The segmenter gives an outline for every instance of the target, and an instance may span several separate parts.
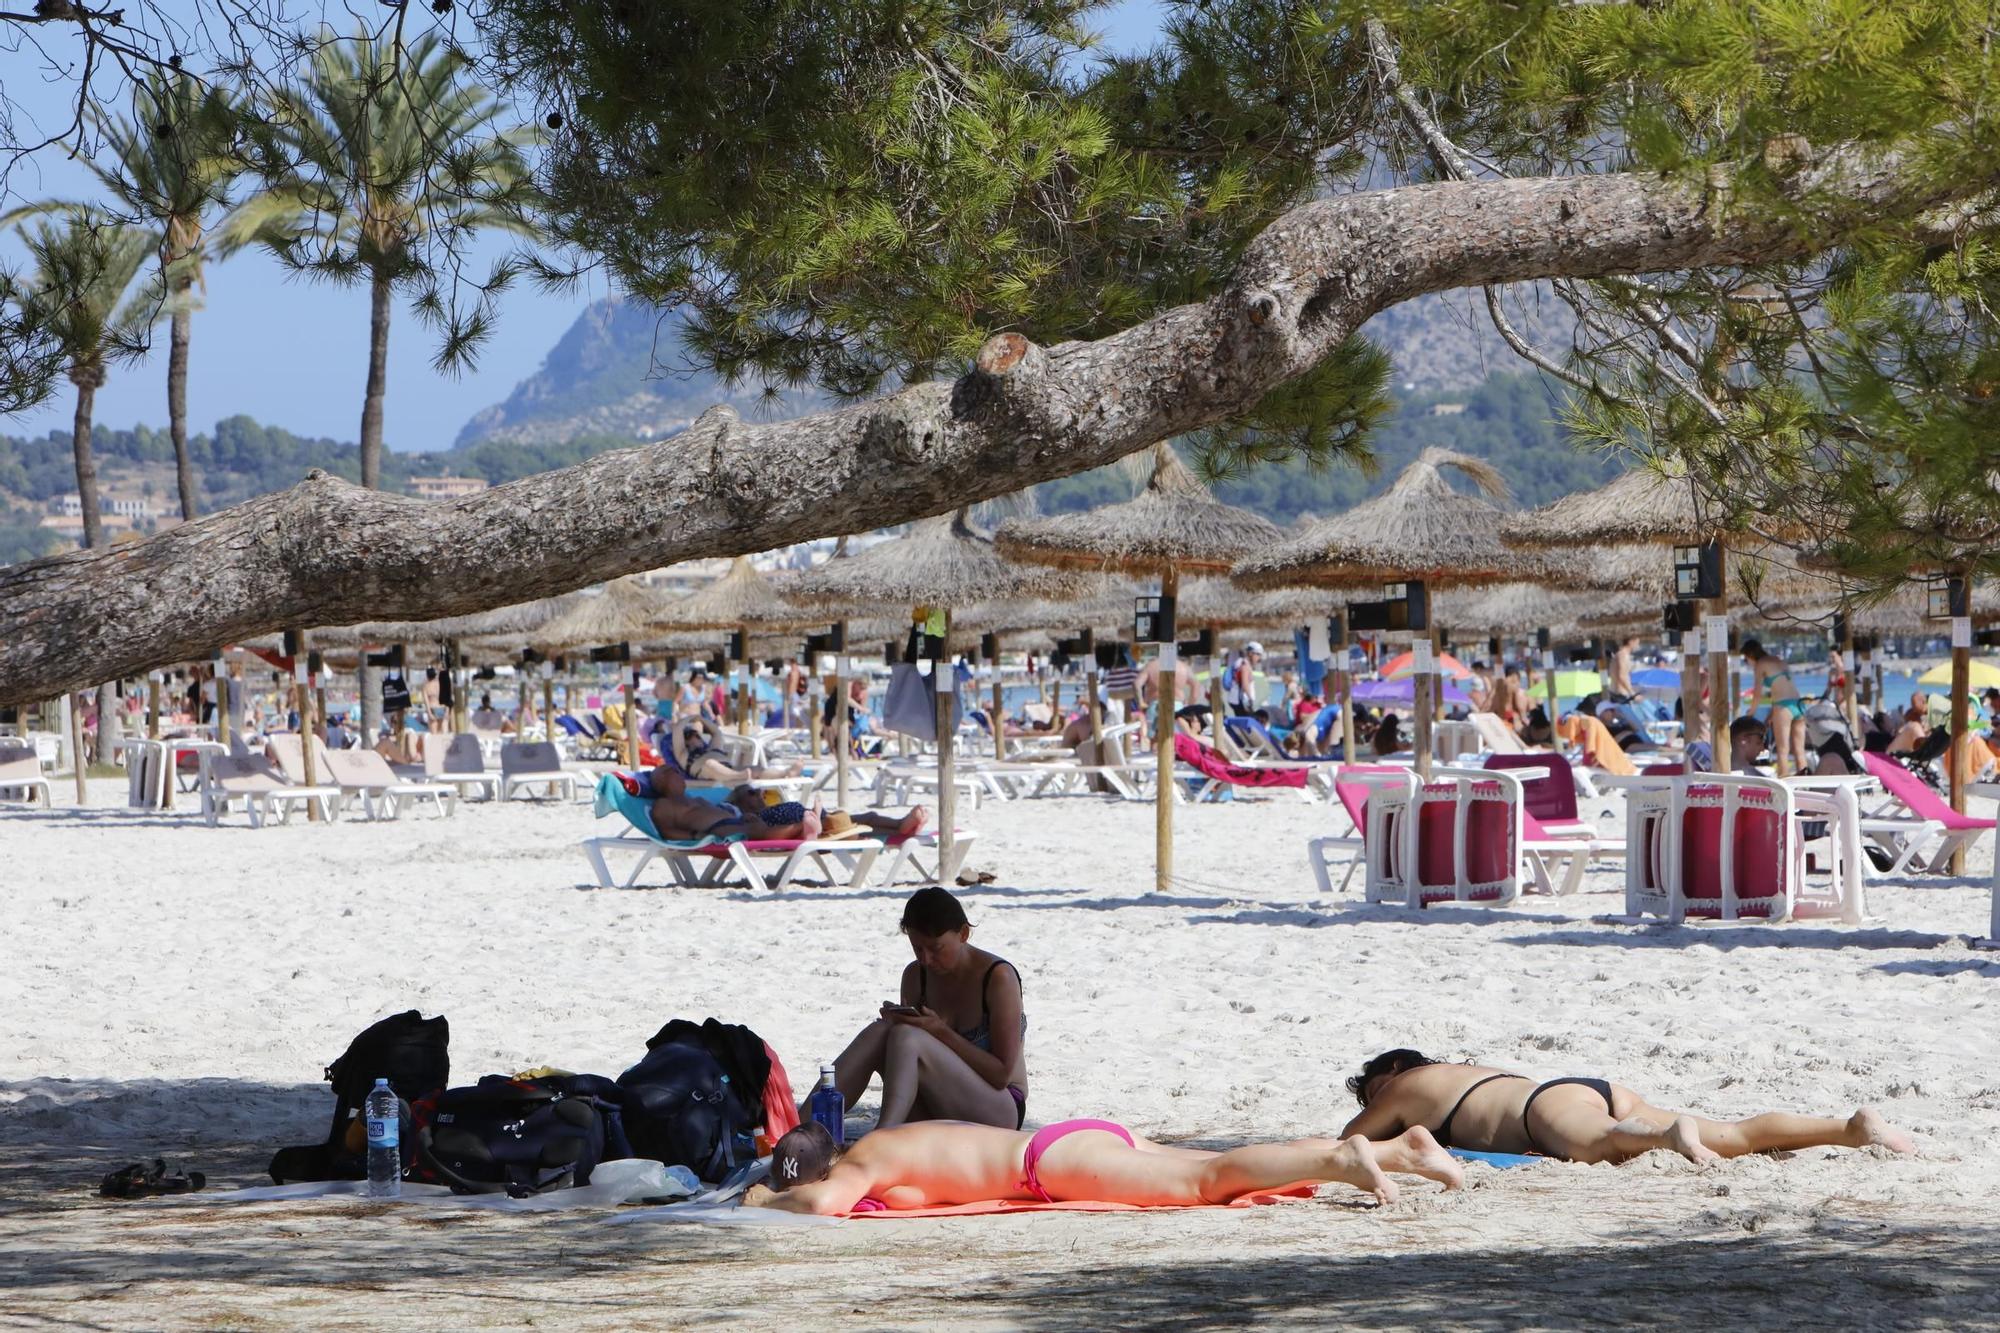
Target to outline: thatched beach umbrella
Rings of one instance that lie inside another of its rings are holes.
[[[597,647],[614,647],[622,650],[621,670],[629,764],[638,766],[640,750],[635,695],[636,689],[629,661],[631,644],[649,637],[655,630],[668,599],[636,578],[626,577],[607,583],[599,594],[580,597],[566,612],[529,633],[530,645],[545,653]]]
[[[687,630],[727,630],[741,634],[747,651],[751,630],[794,631],[825,622],[781,596],[771,582],[758,572],[747,557],[738,556],[724,577],[682,599],[665,605],[655,623],[662,627]],[[745,677],[738,695],[738,728],[748,731],[750,688],[747,661]]]
[[[995,534],[1002,551],[1016,559],[1059,567],[1158,579],[1161,598],[1178,600],[1180,575],[1185,572],[1222,573],[1246,553],[1277,542],[1280,530],[1257,514],[1219,502],[1180,461],[1169,443],[1154,445],[1154,468],[1145,489],[1131,501],[1090,511],[1039,519],[1009,520]],[[1156,787],[1156,890],[1165,891],[1172,877],[1172,779],[1177,645],[1171,641],[1158,646],[1157,716],[1154,741],[1159,772]],[[1224,720],[1217,712],[1214,723],[1219,733]]]
[[[1018,565],[1002,557],[988,535],[973,528],[965,508],[953,514],[919,521],[905,535],[834,560],[797,578],[782,590],[784,596],[824,618],[901,608],[924,608],[949,634],[950,608],[991,600],[1071,595],[1089,586],[1079,576],[1043,567]],[[938,829],[940,873],[954,861],[955,777],[953,697],[948,660],[934,664],[931,678],[938,745]],[[836,724],[843,804],[845,784],[845,688],[841,689]]]
[[[1722,542],[1736,533],[1723,507],[1704,495],[1686,471],[1670,466],[1634,468],[1595,490],[1573,494],[1510,519],[1503,528],[1503,539],[1521,549],[1586,548],[1615,543],[1658,547]],[[1709,638],[1711,684],[1711,733],[1718,748],[1729,724],[1730,702],[1722,685],[1728,675],[1727,643],[1722,635]],[[1683,654],[1683,716],[1689,720],[1697,716],[1699,689],[1692,668],[1693,654]],[[1723,594],[1710,601],[1710,615],[1725,620],[1729,601],[1726,582]],[[1726,581],[1728,555],[1723,555]]]
[[[1041,597],[1005,599],[975,604],[953,612],[952,628],[994,637],[996,649],[1004,639],[1040,634],[1058,642],[1079,628],[1115,634],[1130,622],[1139,584],[1109,579],[1086,597],[1067,599]],[[1093,743],[1101,739],[1102,721],[1096,686],[1098,675],[1094,660],[1085,664],[1085,689]],[[992,711],[997,719],[1004,713],[1003,685],[996,663]],[[1060,716],[1062,683],[1059,677],[1053,681],[1052,709]],[[996,738],[996,755],[1004,736],[1004,721],[1000,723],[1002,735]]]
[[[1342,515],[1317,524],[1238,564],[1232,576],[1239,585],[1253,589],[1299,586],[1351,589],[1396,580],[1423,580],[1427,589],[1490,584],[1537,578],[1547,570],[1547,562],[1510,550],[1498,538],[1507,514],[1485,498],[1455,491],[1444,474],[1450,468],[1472,480],[1485,497],[1504,498],[1508,489],[1499,474],[1485,461],[1435,447],[1426,449],[1397,478],[1389,490]],[[1430,771],[1430,726],[1434,704],[1432,690],[1417,690],[1413,741],[1418,772],[1427,779]],[[1428,616],[1433,646],[1438,617]]]

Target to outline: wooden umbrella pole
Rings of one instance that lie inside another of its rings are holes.
[[[1085,674],[1085,686],[1087,698],[1087,709],[1094,752],[1097,757],[1095,762],[1101,765],[1106,762],[1103,756],[1102,741],[1102,711],[1099,687],[1099,676],[1093,661]]]
[[[312,700],[304,668],[308,658],[307,634],[302,630],[298,637],[297,652],[293,659],[293,705],[299,716],[299,733],[305,786],[319,785],[314,740],[317,734],[312,715]],[[306,810],[308,822],[319,822],[318,802],[308,801]],[[226,681],[218,685],[218,717],[225,711]]]
[[[214,730],[215,739],[225,747],[229,747],[235,721],[227,704],[228,688],[227,666],[221,659],[217,659],[217,673],[218,677],[216,718]],[[198,732],[199,708],[197,702],[196,719]]]
[[[835,660],[834,687],[835,693],[834,726],[831,741],[834,749],[836,768],[836,807],[845,811],[849,798],[849,760],[851,748],[849,733],[850,721],[849,689],[843,672],[848,660],[846,647],[847,623],[841,621],[839,642],[843,645]]]
[[[1556,657],[1553,649],[1544,650],[1543,664],[1546,710],[1550,731],[1549,743],[1551,750],[1561,752],[1561,743],[1556,727],[1558,712],[1558,698]],[[1546,631],[1538,631],[1537,638],[1538,643]]]
[[[1209,660],[1209,702],[1211,713],[1211,738],[1219,748],[1227,731],[1223,682],[1223,677],[1227,659],[1226,653],[1219,652]],[[1220,650],[1221,646],[1219,642],[1216,647]]]
[[[804,720],[809,734],[809,757],[815,760],[821,758],[821,732],[820,719],[822,714],[821,693],[821,678],[815,664],[809,661],[807,677],[808,688],[807,703],[807,714]]]
[[[1841,617],[1843,631],[1838,649],[1841,655],[1842,672],[1847,682],[1844,704],[1844,713],[1853,737],[1857,743],[1865,736],[1860,724],[1858,697],[1859,693],[1859,663],[1854,654],[1854,639],[1849,615],[1844,613]]]
[[[1000,644],[1000,636],[997,632],[994,636],[995,648],[993,664],[992,707],[991,721],[996,760],[1005,761],[1006,755],[1004,701]]]
[[[84,752],[79,694],[73,691],[65,695],[66,727],[74,777],[76,804],[87,805],[87,759]]]
[[[552,742],[556,739],[559,730],[556,726],[553,699],[554,689],[552,672],[542,677],[543,713],[543,723],[545,738]]]
[[[1684,634],[1681,658],[1681,712],[1683,749],[1695,740],[1698,734],[1702,710],[1700,695],[1701,668],[1699,651],[1689,648]]]
[[[742,674],[738,686],[738,707],[737,730],[744,735],[750,734],[752,712],[751,659],[747,656],[740,665]],[[744,638],[746,655],[748,652],[748,627],[738,627]]]
[[[1154,741],[1158,771],[1156,783],[1156,864],[1155,891],[1165,893],[1171,884],[1173,871],[1172,833],[1174,740],[1177,669],[1175,644],[1171,641],[1159,645],[1156,660],[1156,711]],[[1163,600],[1178,598],[1178,571],[1170,564],[1161,573],[1161,596]],[[1214,722],[1217,740],[1224,727],[1219,713]]]
[[[1342,631],[1336,650],[1338,667],[1336,682],[1341,712],[1343,763],[1353,765],[1356,759],[1352,696],[1352,677],[1348,668],[1350,660],[1350,642],[1346,628],[1347,614],[1343,606]]]
[[[939,882],[943,882],[951,865],[955,838],[955,755],[953,709],[954,692],[948,648],[940,647],[940,658],[933,659],[931,676],[934,696],[936,727],[938,790],[937,854]],[[947,608],[942,613],[945,644],[949,643],[950,613]]]
[[[1435,695],[1430,679],[1413,674],[1414,726],[1412,742],[1419,779],[1428,783],[1432,773],[1431,738]],[[1430,646],[1433,669],[1437,668],[1437,633],[1434,626],[1424,632]]]
[[[1723,626],[1709,632],[1709,689],[1710,743],[1719,771],[1726,771],[1729,763],[1728,732],[1734,705],[1727,639],[1727,568],[1728,554],[1726,550],[1722,554],[1724,579],[1723,592],[1711,601],[1710,616]]]
[[[627,662],[622,669],[622,692],[625,706],[624,721],[627,752],[627,766],[635,770],[639,768],[641,762],[640,755],[639,721],[636,709],[636,684],[634,676],[638,666]]]
[[[1951,737],[1949,782],[1950,802],[1953,810],[1962,814],[1966,807],[1966,779],[1968,741],[1970,648],[1960,644],[1955,620],[1951,656]],[[1950,874],[1957,876],[1964,874],[1964,852],[1962,843],[1953,851]]]
[[[158,740],[160,733],[160,720],[162,687],[158,672],[153,672],[148,675],[148,698],[147,735],[149,739]]]

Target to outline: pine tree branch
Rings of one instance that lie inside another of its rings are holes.
[[[1418,295],[1464,287],[1783,261],[1804,257],[1879,219],[1918,215],[1995,185],[1975,179],[1944,181],[1894,154],[1839,148],[1812,154],[1787,180],[1788,208],[1810,203],[1819,221],[1809,234],[1776,209],[1716,209],[1707,190],[1636,173],[1415,185],[1317,200],[1280,216],[1248,246],[1232,275],[1214,295],[1097,341],[1038,347],[1016,333],[993,337],[957,382],[917,384],[881,400],[788,422],[751,424],[714,408],[682,435],[440,504],[362,490],[322,475],[141,541],[0,568],[0,703],[28,702],[67,689],[208,655],[220,645],[269,630],[468,613],[689,559],[746,552],[912,520],[1110,462],[1161,440],[1246,413],[1275,388],[1310,371],[1375,313]]]

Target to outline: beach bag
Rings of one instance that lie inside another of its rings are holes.
[[[326,1067],[322,1076],[332,1085],[336,1101],[326,1141],[280,1149],[268,1167],[275,1184],[299,1181],[358,1180],[366,1177],[365,1129],[359,1114],[377,1078],[386,1078],[406,1106],[434,1096],[449,1083],[449,1021],[442,1015],[427,1019],[414,1009],[379,1020],[356,1036],[342,1055]],[[408,1133],[401,1136],[406,1175],[415,1159],[415,1144]]]
[[[712,1018],[699,1025],[686,1020],[672,1020],[649,1041],[647,1055],[618,1077],[625,1129],[635,1155],[689,1168],[703,1181],[721,1182],[740,1164],[755,1158],[754,1132],[766,1122],[763,1095],[772,1067],[765,1043],[747,1027],[720,1023]]]
[[[633,1155],[620,1126],[616,1085],[598,1075],[557,1075],[528,1079],[489,1074],[473,1086],[449,1089],[435,1097],[415,1135],[421,1172],[459,1194],[503,1193],[519,1198],[588,1184],[598,1163]]]
[[[390,675],[384,677],[382,684],[382,710],[386,713],[396,713],[408,710],[411,704],[411,695],[405,678],[400,675]]]
[[[936,741],[936,705],[929,681],[913,664],[899,663],[892,667],[882,715],[884,729],[903,734],[922,741]],[[932,670],[941,669],[936,663]]]

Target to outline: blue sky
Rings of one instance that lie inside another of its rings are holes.
[[[295,277],[262,254],[248,253],[208,269],[206,305],[196,317],[189,378],[189,407],[192,427],[203,431],[223,416],[239,413],[307,435],[353,440],[358,434],[361,389],[366,374],[367,302],[365,288],[336,288]],[[431,370],[435,338],[401,307],[392,326],[384,434],[390,447],[407,450],[447,448],[470,414],[505,397],[516,382],[535,371],[546,351],[586,304],[607,293],[605,278],[595,275],[573,294],[546,295],[523,288],[509,295],[477,368],[454,378]],[[0,51],[0,84],[24,115],[14,126],[18,141],[33,142],[67,122],[69,85],[52,81],[42,60],[31,50]],[[155,356],[141,365],[116,369],[97,397],[97,421],[105,426],[166,425],[164,333]],[[26,199],[87,196],[94,182],[82,168],[45,151],[15,174],[8,206]],[[1161,22],[1162,0],[1124,0],[1106,10],[1098,23],[1111,50],[1147,47]],[[0,433],[37,434],[68,425],[74,401],[66,387],[37,412],[0,418]],[[21,248],[11,230],[0,241],[0,263],[19,266]],[[161,0],[164,11],[194,8],[187,0]]]

